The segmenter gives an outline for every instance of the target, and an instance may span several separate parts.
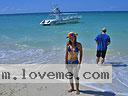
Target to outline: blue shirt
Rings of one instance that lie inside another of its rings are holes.
[[[98,43],[97,48],[98,51],[102,51],[107,50],[108,42],[110,42],[110,37],[106,34],[102,34],[98,35],[95,39]]]

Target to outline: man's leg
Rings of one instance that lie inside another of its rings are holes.
[[[101,60],[101,64],[103,64],[105,60],[105,58],[102,58]]]
[[[96,60],[97,65],[98,64],[100,60],[100,57],[97,57]]]
[[[96,61],[97,65],[100,61],[100,59],[101,51],[98,51],[97,49],[96,58],[97,56]]]
[[[102,50],[102,55],[101,64],[103,64],[105,60],[106,52],[108,50],[104,50],[103,52]]]

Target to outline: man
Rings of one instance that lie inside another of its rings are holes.
[[[96,56],[98,57],[96,59],[97,65],[100,61],[100,56],[101,58],[101,64],[103,64],[104,63],[107,50],[107,47],[110,43],[111,42],[110,39],[109,35],[106,34],[107,31],[105,27],[103,29],[102,27],[102,31],[101,34],[96,37],[95,40],[97,44],[97,52]]]

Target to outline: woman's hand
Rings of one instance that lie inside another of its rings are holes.
[[[80,60],[79,62],[78,60],[78,64],[81,64]]]

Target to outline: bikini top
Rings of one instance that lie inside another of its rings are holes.
[[[72,46],[70,45],[68,45],[68,52],[73,52],[71,51],[76,52],[80,51],[79,50],[77,46],[74,46],[76,47],[72,49]]]

